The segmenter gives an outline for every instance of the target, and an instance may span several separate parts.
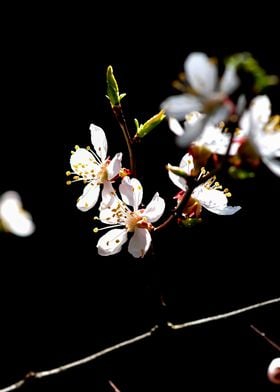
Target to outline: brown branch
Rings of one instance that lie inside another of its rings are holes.
[[[147,332],[104,349],[98,352],[73,362],[62,365],[53,369],[34,372],[30,372],[22,379],[7,387],[0,389],[0,392],[9,392],[18,389],[27,383],[29,380],[45,378],[85,364],[93,361],[97,358],[119,349],[150,337],[158,330],[159,326],[157,324]],[[280,297],[279,297],[242,308],[229,312],[196,320],[180,324],[166,323],[170,330],[174,330],[191,327],[195,326],[236,316],[243,313],[280,302]]]
[[[180,324],[176,324],[168,323],[168,325],[171,329],[175,329],[175,330],[194,326],[204,324],[209,322],[216,321],[239,315],[240,314],[253,310],[266,306],[280,302],[280,297],[266,301],[262,302],[242,308],[229,312],[225,313],[196,320]],[[0,392],[2,392],[1,389]]]
[[[133,142],[129,132],[125,118],[123,113],[121,104],[118,105],[116,105],[112,106],[112,110],[114,114],[117,121],[118,121],[119,125],[122,130],[126,143],[129,155],[130,167],[130,169],[133,175],[136,176],[136,166],[134,157],[133,146],[132,148]]]
[[[253,325],[250,325],[250,329],[251,327],[254,331],[256,333],[265,340],[273,347],[280,352],[280,346],[277,344],[272,340],[268,337],[267,337],[265,333],[261,331]]]

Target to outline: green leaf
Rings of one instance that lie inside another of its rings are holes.
[[[152,117],[143,124],[138,125],[140,124],[136,118],[134,121],[136,125],[136,137],[142,138],[151,132],[152,128],[153,129],[161,123],[166,116],[163,110],[161,110],[161,111]]]
[[[106,97],[108,98],[110,102],[112,107],[115,106],[120,105],[121,100],[123,99],[126,94],[125,93],[119,94],[119,87],[114,75],[112,66],[110,64],[107,69],[106,77],[107,85],[107,93]]]
[[[225,61],[226,65],[234,66],[237,70],[243,70],[253,75],[254,81],[254,88],[256,92],[259,92],[265,88],[276,84],[279,82],[279,78],[275,75],[268,75],[265,70],[261,67],[257,61],[252,55],[251,53],[247,52],[243,52],[241,53],[237,53],[229,57]]]

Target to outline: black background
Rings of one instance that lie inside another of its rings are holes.
[[[242,206],[242,211],[231,217],[222,217],[206,214],[202,225],[188,232],[172,227],[155,238],[152,250],[143,260],[132,259],[126,252],[107,258],[96,256],[93,212],[81,213],[75,208],[75,201],[82,191],[81,184],[65,185],[65,171],[69,169],[70,152],[75,144],[83,146],[90,144],[89,126],[92,121],[105,129],[111,156],[125,147],[105,96],[105,76],[107,65],[112,64],[122,92],[128,93],[123,102],[128,124],[132,128],[135,116],[141,123],[158,111],[160,102],[174,92],[170,84],[183,69],[183,61],[191,51],[198,50],[219,58],[240,51],[251,51],[268,73],[279,74],[280,62],[273,42],[277,35],[273,13],[269,12],[269,27],[265,12],[253,18],[234,6],[221,16],[211,8],[206,22],[201,19],[209,10],[174,6],[154,14],[147,8],[133,6],[126,18],[119,7],[81,14],[75,9],[26,9],[8,10],[3,14],[1,92],[2,97],[1,134],[1,193],[12,188],[21,194],[25,206],[33,215],[38,229],[32,237],[24,239],[6,235],[1,235],[0,292],[1,321],[0,344],[0,386],[8,385],[29,371],[50,368],[87,355],[150,329],[153,325],[166,321],[181,322],[227,311],[279,296],[279,180],[264,167],[260,168],[257,178],[243,182],[226,181],[233,195],[231,202]],[[224,391],[231,387],[252,390],[273,391],[278,389],[266,380],[266,367],[278,353],[250,329],[250,323],[264,331],[279,344],[279,304],[235,318],[172,333],[164,330],[152,338],[109,355],[81,368],[29,385],[25,390],[44,391],[52,390],[109,391],[108,380],[113,380],[122,391],[195,391],[208,388]],[[168,180],[164,167],[167,162],[178,163],[182,153],[176,150],[173,137],[165,123],[144,140],[139,152],[138,173],[144,187],[144,202],[148,202],[156,190],[167,199],[170,207],[175,190]],[[272,100],[272,112],[280,111],[279,86],[266,91]]]

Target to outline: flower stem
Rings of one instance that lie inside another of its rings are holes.
[[[123,113],[121,104],[117,105],[111,106],[116,119],[118,121],[119,125],[122,130],[126,143],[129,155],[130,167],[130,169],[133,175],[136,176],[136,166],[134,156],[133,146],[133,142],[129,132],[125,118]]]

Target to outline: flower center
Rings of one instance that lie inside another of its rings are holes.
[[[103,184],[104,182],[108,180],[108,176],[107,167],[109,163],[109,162],[106,161],[100,165],[100,169],[98,173],[97,174],[97,179],[99,184]]]
[[[148,222],[147,218],[140,215],[139,216],[137,212],[132,212],[127,215],[126,223],[125,226],[128,232],[134,232],[136,228],[136,227],[141,228],[148,229],[146,230],[152,231],[153,229],[153,225],[149,222]]]
[[[135,229],[143,218],[143,217],[139,215],[135,212],[130,212],[127,216],[126,222],[125,225],[128,232],[134,232]]]

